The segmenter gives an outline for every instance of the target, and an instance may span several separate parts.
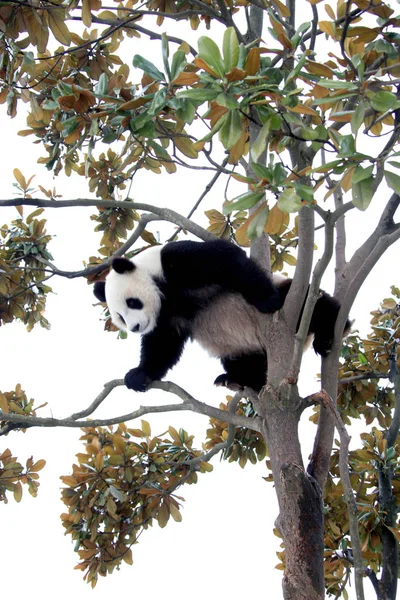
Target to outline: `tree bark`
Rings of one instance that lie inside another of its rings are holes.
[[[324,544],[324,528],[322,494],[320,488],[313,478],[308,475],[304,468],[298,434],[298,425],[303,409],[303,403],[298,394],[297,387],[289,384],[281,384],[278,388],[267,385],[260,401],[263,411],[263,431],[269,452],[280,512],[276,524],[283,539],[285,550],[285,571],[283,579],[283,594],[285,600],[323,600],[325,595],[323,560]]]

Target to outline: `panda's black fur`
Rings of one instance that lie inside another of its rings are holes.
[[[259,392],[265,383],[267,367],[267,357],[260,340],[262,313],[272,313],[281,308],[290,287],[291,279],[283,279],[275,284],[264,272],[242,249],[224,240],[206,242],[180,241],[150,249],[130,261],[124,258],[115,258],[105,282],[95,282],[94,293],[97,299],[107,303],[114,324],[121,329],[142,333],[140,364],[125,375],[126,386],[136,391],[145,391],[152,381],[161,379],[178,362],[187,339],[195,339],[208,351],[221,359],[225,372],[215,379],[215,384],[236,388],[248,386]],[[314,335],[313,349],[323,356],[329,353],[332,343],[335,323],[340,306],[336,300],[322,291],[312,315],[309,333]],[[345,331],[351,326],[348,321]]]

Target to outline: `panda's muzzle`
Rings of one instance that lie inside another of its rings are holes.
[[[139,324],[137,324],[130,329],[131,332],[138,333],[143,333],[148,328],[150,321],[150,319],[148,319],[146,323],[141,325]]]

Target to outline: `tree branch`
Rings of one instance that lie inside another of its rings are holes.
[[[88,408],[67,418],[59,419],[51,417],[36,417],[21,415],[14,413],[4,413],[0,410],[0,420],[12,423],[17,423],[22,427],[65,427],[69,428],[107,426],[132,420],[147,414],[179,411],[186,410],[190,411],[227,422],[235,426],[246,427],[261,432],[261,425],[259,417],[251,418],[240,415],[232,414],[227,411],[215,408],[197,400],[182,388],[173,382],[157,381],[150,384],[149,389],[157,389],[174,394],[182,400],[182,404],[175,404],[155,406],[141,406],[136,410],[121,416],[107,419],[94,419],[82,420],[82,416],[88,416],[104,401],[115,387],[124,386],[124,380],[113,380],[105,384],[105,388],[96,398]]]
[[[323,389],[321,391],[307,398],[308,401],[321,403],[329,411],[335,422],[336,427],[340,437],[340,446],[339,463],[340,477],[342,484],[346,503],[348,511],[352,549],[354,561],[356,595],[357,593],[357,600],[364,600],[363,577],[364,571],[359,533],[358,528],[358,510],[356,501],[353,490],[351,485],[348,462],[350,436],[349,436],[333,400]]]
[[[227,451],[231,447],[233,443],[235,438],[236,427],[233,423],[229,423],[228,428],[228,436],[226,440],[217,444],[208,452],[200,456],[190,460],[188,463],[191,467],[196,465],[204,461],[208,462],[213,456],[217,454],[222,450]],[[228,408],[228,412],[231,414],[235,414],[238,405],[241,399],[245,396],[245,392],[237,392],[230,402]]]
[[[204,241],[216,239],[214,235],[187,218],[172,210],[167,208],[163,208],[143,203],[132,202],[127,200],[123,201],[112,200],[92,199],[56,200],[48,200],[29,198],[17,198],[15,199],[0,200],[0,207],[33,206],[37,207],[50,208],[92,207],[91,206],[106,208],[123,208],[135,210],[139,210],[153,213],[163,220],[176,224]]]
[[[325,224],[325,246],[323,255],[318,261],[314,269],[312,280],[309,287],[307,297],[300,324],[295,337],[295,344],[291,367],[289,373],[289,381],[297,381],[302,359],[304,345],[308,332],[314,308],[321,292],[319,292],[323,274],[324,274],[333,254],[334,242],[334,225],[328,217]]]

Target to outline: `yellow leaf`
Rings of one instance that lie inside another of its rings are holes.
[[[211,472],[213,469],[213,465],[210,464],[210,463],[203,461],[199,462],[200,470],[208,472]]]
[[[196,66],[197,67],[204,70],[208,73],[216,78],[220,78],[219,77],[216,72],[212,70],[204,60],[198,57],[196,57],[193,62]]]
[[[236,67],[234,67],[226,76],[227,79],[229,83],[233,82],[234,81],[238,81],[243,80],[246,76],[246,72],[243,70]]]
[[[355,167],[350,167],[345,173],[340,182],[340,184],[343,190],[347,192],[351,189],[352,185],[352,180],[353,174]]]
[[[381,307],[384,309],[388,309],[392,310],[392,309],[396,308],[397,304],[395,300],[392,298],[385,298],[381,304]]]
[[[312,61],[306,61],[305,66],[305,67],[310,73],[331,79],[334,75],[334,73],[330,68],[323,64]]]
[[[157,518],[158,523],[161,528],[165,527],[168,522],[170,514],[170,512],[169,508],[165,502],[160,506],[160,507],[158,511]]]
[[[270,211],[266,225],[264,231],[272,235],[281,233],[289,217],[288,213],[283,213],[280,209],[276,203]]]
[[[181,72],[172,82],[172,84],[181,86],[184,85],[193,85],[193,84],[198,82],[199,81],[199,77],[196,73],[192,72]]]
[[[284,4],[278,0],[272,0],[272,2],[278,10],[282,16],[286,18],[290,16],[290,11],[285,4]],[[323,0],[317,0],[318,2]]]
[[[103,469],[104,461],[104,456],[101,454],[97,454],[95,458],[95,466],[97,470],[97,471],[101,471],[102,467]]]
[[[132,551],[131,549],[127,549],[127,550],[123,555],[123,559],[127,564],[132,565],[133,564]]]
[[[287,106],[287,109],[291,112],[302,114],[311,115],[320,118],[319,114],[313,109],[312,108],[302,104],[297,104],[296,106],[292,107]]]
[[[320,29],[335,40],[336,36],[336,29],[334,23],[333,23],[329,21],[320,21],[319,24]]]
[[[64,484],[68,485],[70,487],[75,487],[79,484],[78,483],[77,479],[71,476],[61,476],[60,478]]]
[[[247,76],[255,75],[258,71],[260,66],[260,48],[252,48],[249,52],[246,59],[245,67],[245,71]]]
[[[178,149],[186,156],[190,158],[198,158],[198,153],[194,146],[194,145],[190,138],[186,137],[174,136],[174,142]]]
[[[49,26],[55,38],[62,44],[68,46],[71,44],[71,34],[69,30],[64,21],[63,15],[65,16],[64,10],[53,10],[48,12],[48,20]]]
[[[141,420],[141,424],[142,430],[146,437],[150,437],[151,433],[151,428],[149,423],[145,420]]]
[[[169,509],[170,509],[170,513],[173,519],[177,522],[181,522],[182,520],[182,516],[178,507],[171,502]]]
[[[37,48],[40,53],[45,53],[47,46],[49,34],[49,30],[46,23],[42,23],[35,31],[37,39]]]
[[[14,495],[14,499],[17,501],[15,502],[20,502],[22,498],[22,486],[20,482],[17,482],[14,487],[13,493]]]
[[[3,393],[2,395],[0,392],[0,408],[2,412],[6,414],[9,413],[9,408],[8,403],[6,398]]]
[[[291,266],[296,266],[296,258],[292,255],[286,252],[284,252],[282,256],[284,262],[285,262]]]
[[[82,0],[82,21],[83,23],[86,27],[90,27],[92,22],[91,8],[90,4],[90,0]]]
[[[43,469],[46,464],[46,460],[42,459],[41,459],[34,463],[30,469],[31,471],[36,472],[37,472]]]
[[[334,12],[330,5],[326,4],[325,7],[325,9],[329,17],[334,21],[336,20],[336,17]]]
[[[21,171],[17,168],[16,167],[13,171],[13,174],[18,183],[23,190],[26,190],[27,185],[25,177],[22,175]]]
[[[181,440],[179,435],[177,431],[174,427],[170,426],[168,428],[169,435],[173,438],[172,439],[179,444],[181,443]]]
[[[112,439],[113,441],[113,445],[117,452],[122,453],[124,453],[126,446],[126,441],[124,437],[118,434],[114,434]]]

